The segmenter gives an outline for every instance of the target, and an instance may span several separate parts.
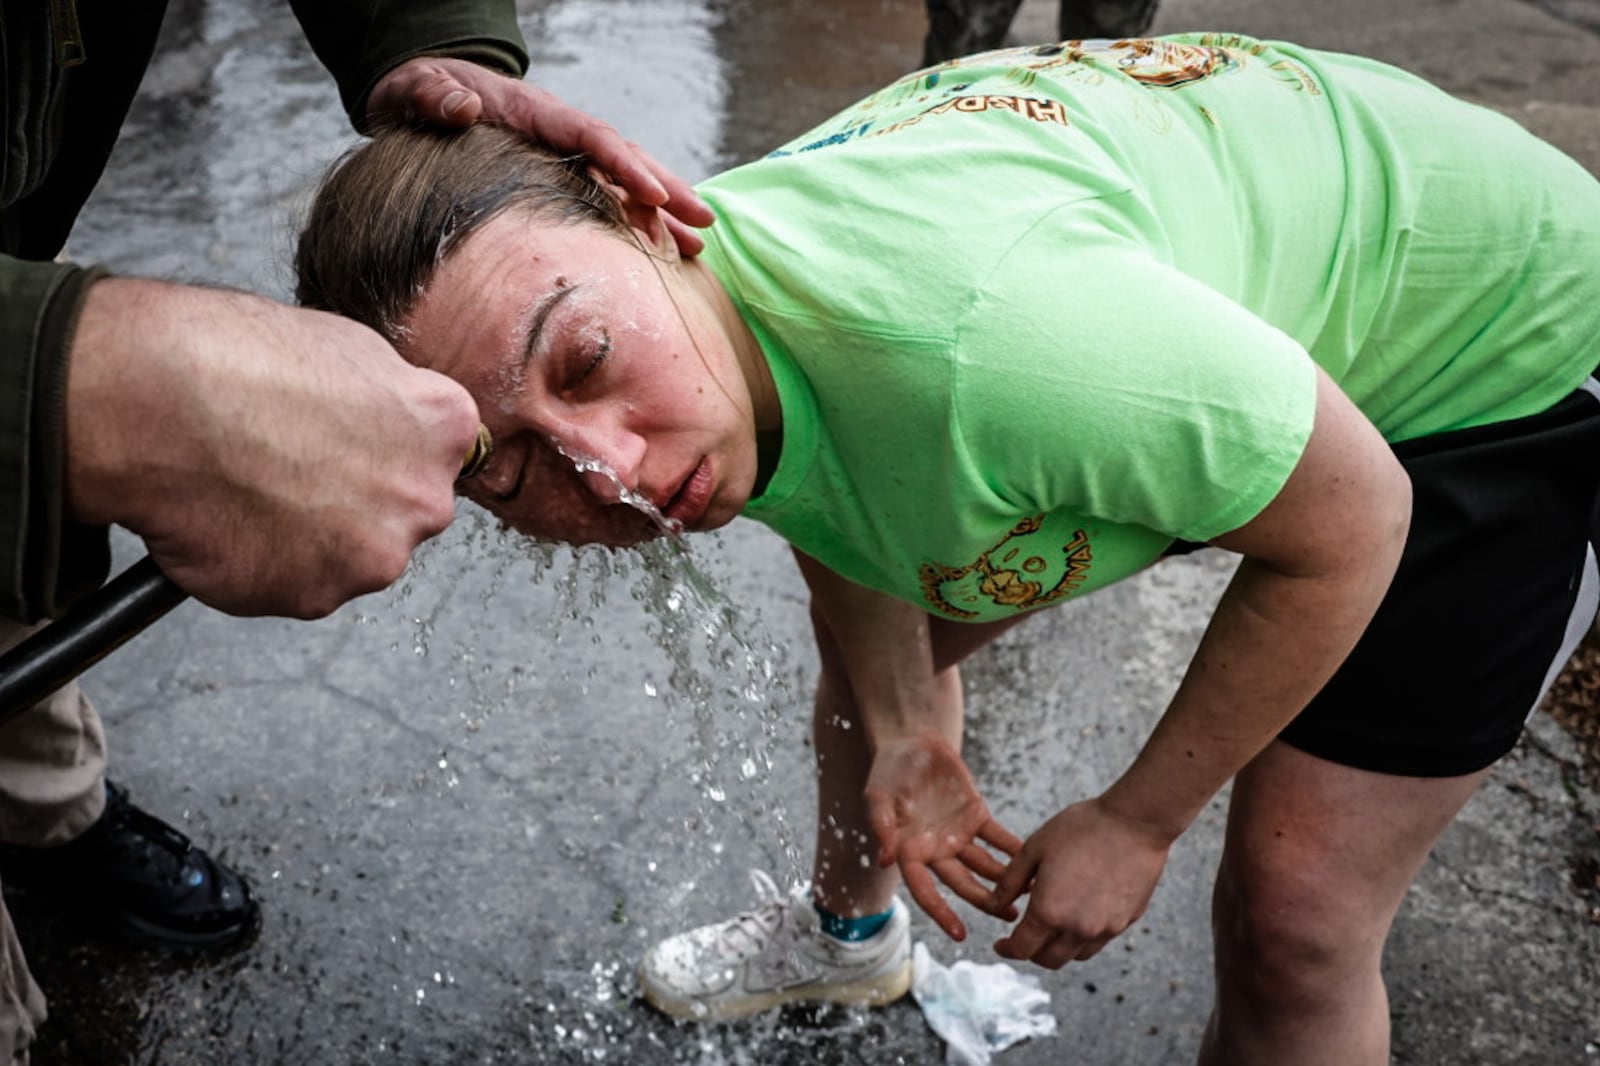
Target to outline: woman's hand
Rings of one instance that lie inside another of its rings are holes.
[[[368,121],[386,118],[414,118],[446,127],[464,127],[481,120],[513,129],[559,152],[584,155],[639,202],[664,209],[664,218],[683,255],[692,257],[705,247],[691,227],[711,225],[715,216],[689,185],[658,162],[642,147],[622,137],[610,124],[571,107],[552,94],[529,83],[467,60],[442,57],[418,57],[401,64],[381,79],[368,96]]]
[[[996,942],[995,949],[1002,957],[1031,961],[1051,969],[1090,958],[1143,915],[1166,861],[1172,841],[1161,832],[1139,824],[1112,812],[1101,798],[1075,804],[1058,813],[1029,837],[995,886],[995,904],[1010,907],[1023,892],[1031,893],[1026,913],[1010,935]]]
[[[865,791],[870,820],[880,845],[878,860],[885,867],[898,862],[909,892],[921,908],[954,940],[964,940],[966,928],[940,893],[935,877],[969,904],[1004,920],[1014,920],[1016,912],[1009,899],[1001,904],[978,877],[995,882],[1007,868],[977,841],[981,839],[1009,856],[1015,855],[1023,842],[992,817],[960,755],[946,740],[929,733],[891,738],[877,747]]]

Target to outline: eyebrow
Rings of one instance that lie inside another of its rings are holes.
[[[557,306],[578,288],[578,284],[565,284],[545,296],[536,306],[529,320],[523,363],[524,368],[530,363],[538,347],[546,321]]]

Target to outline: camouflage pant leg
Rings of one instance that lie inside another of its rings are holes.
[[[931,65],[953,58],[1001,47],[1022,0],[926,0],[929,27],[925,42],[923,64]],[[1060,40],[1103,37],[1117,38],[1138,36],[1148,29],[1156,13],[1158,0],[1061,0],[1058,27]]]
[[[929,27],[924,50],[924,65],[931,65],[950,59],[1000,47],[1022,0],[926,0]]]
[[[1158,0],[1062,0],[1058,25],[1060,39],[1065,40],[1089,38],[1123,38],[1140,36],[1148,30],[1156,14]]]

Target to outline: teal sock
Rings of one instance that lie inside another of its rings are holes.
[[[828,935],[846,942],[859,942],[872,938],[887,924],[892,914],[892,909],[880,913],[854,918],[841,917],[813,902],[813,907],[819,917],[821,930]]]

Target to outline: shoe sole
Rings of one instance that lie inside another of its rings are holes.
[[[221,953],[238,949],[254,942],[261,929],[262,921],[258,906],[250,912],[245,921],[222,930],[194,932],[151,923],[131,914],[126,914],[105,923],[111,931],[145,947],[171,950]]]
[[[792,1003],[809,1003],[856,1007],[875,1007],[888,1005],[902,998],[911,990],[912,968],[909,958],[903,965],[892,972],[869,979],[841,985],[803,985],[746,996],[736,1001],[704,1001],[676,996],[653,985],[641,969],[639,978],[645,1001],[660,1012],[675,1018],[708,1023],[736,1020]]]

